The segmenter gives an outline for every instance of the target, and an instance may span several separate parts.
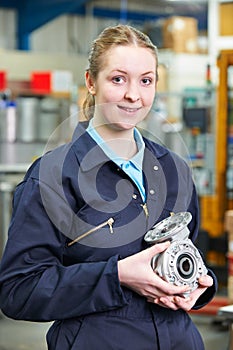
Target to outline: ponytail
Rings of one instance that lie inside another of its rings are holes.
[[[86,119],[89,120],[93,117],[95,103],[95,99],[93,95],[88,91],[85,99],[83,103],[83,114]]]

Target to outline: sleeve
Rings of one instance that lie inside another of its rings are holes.
[[[119,283],[117,267],[118,256],[112,256],[106,261],[90,263],[80,263],[67,266],[63,265],[63,251],[66,238],[54,225],[47,214],[41,198],[38,180],[31,177],[18,186],[15,192],[12,219],[10,224],[8,241],[2,259],[0,267],[0,309],[10,318],[37,321],[49,321],[77,317],[89,313],[105,311],[124,306],[127,302]]]
[[[216,277],[212,270],[208,269],[208,275],[212,277],[213,279],[213,285],[206,290],[199,298],[196,303],[193,307],[193,310],[198,310],[200,309],[209,303],[214,297],[217,291],[218,282]]]

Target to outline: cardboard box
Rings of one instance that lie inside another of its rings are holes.
[[[172,16],[164,21],[163,26],[163,40],[164,48],[168,48],[173,50],[174,52],[181,53],[194,53],[198,52],[198,27],[196,18],[188,17],[176,16]]]
[[[157,92],[163,93],[161,92],[167,92],[168,90],[168,83],[167,85],[168,78],[167,69],[165,65],[161,64],[159,64],[158,67],[158,79]]]
[[[220,15],[219,22],[220,36],[232,36],[233,34],[233,27],[232,23],[233,15],[233,1],[226,3],[220,3],[219,6],[220,10],[219,11],[219,17]]]
[[[224,221],[224,228],[227,232],[232,234],[233,236],[233,210],[228,210],[225,212]]]

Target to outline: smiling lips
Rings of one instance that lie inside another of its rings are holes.
[[[119,108],[129,113],[134,113],[140,110],[142,108],[140,107],[135,108],[129,107],[119,106],[118,104],[118,108]]]

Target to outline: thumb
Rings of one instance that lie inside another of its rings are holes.
[[[162,252],[167,249],[170,245],[170,241],[166,241],[166,242],[154,244],[153,246],[147,249],[146,248],[147,253],[151,258],[155,255]]]

